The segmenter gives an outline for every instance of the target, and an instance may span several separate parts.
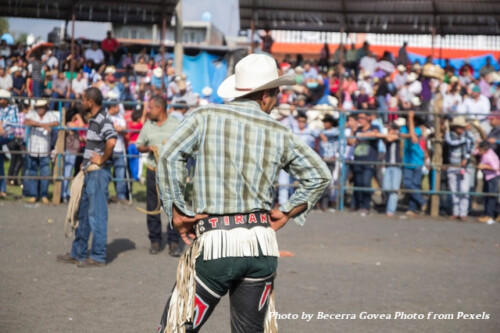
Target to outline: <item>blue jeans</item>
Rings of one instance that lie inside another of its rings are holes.
[[[139,181],[140,177],[139,172],[139,157],[128,157],[130,173],[132,178],[137,181]],[[128,147],[128,155],[139,155],[139,152],[135,143],[131,143]]]
[[[71,252],[71,257],[81,261],[87,259],[88,245],[88,241],[92,231],[93,237],[89,258],[99,262],[106,262],[107,233],[108,211],[107,207],[108,191],[108,186],[111,179],[111,173],[109,168],[105,168],[91,172],[86,173],[78,215],[79,221],[79,225],[76,231]]]
[[[388,197],[386,209],[386,213],[394,214],[397,208],[398,196],[398,190],[400,189],[402,176],[402,168],[395,166],[390,166],[385,169],[383,180],[383,189],[388,191],[386,195]]]
[[[355,187],[371,188],[371,180],[374,175],[374,168],[369,165],[353,165],[354,178],[353,181]],[[355,204],[355,208],[369,210],[371,205],[372,191],[368,190],[369,191],[359,190],[354,190]]]
[[[405,189],[414,190],[421,190],[422,172],[421,166],[414,169],[406,168],[403,169],[403,184]],[[409,193],[409,210],[415,212],[425,204],[425,201],[421,193]]]
[[[50,176],[50,159],[48,156],[42,157],[37,157],[26,155],[25,176],[41,176],[46,177]],[[38,198],[39,197],[47,197],[48,193],[49,179],[42,180],[30,179],[26,179],[24,182],[24,187],[23,191],[25,196]]]
[[[0,137],[0,177],[1,177],[5,176],[4,161],[4,154],[2,148],[3,145],[9,143],[11,140],[4,137]],[[6,179],[2,178],[0,178],[0,192],[6,193]]]
[[[42,97],[43,91],[43,82],[40,80],[33,80],[33,89],[32,87],[33,92],[33,96],[36,97]]]
[[[125,158],[123,153],[113,153],[112,160],[114,171],[114,178],[123,179],[115,181],[115,188],[117,195],[118,199],[123,199],[124,201],[127,197],[127,184],[125,180],[126,176],[125,162]]]
[[[76,155],[67,151],[65,153],[64,160],[64,164],[63,177],[68,178],[72,176],[72,172],[75,164],[76,159]],[[67,180],[63,180],[62,185],[62,199],[67,199],[70,197],[69,184],[70,180],[69,179]]]

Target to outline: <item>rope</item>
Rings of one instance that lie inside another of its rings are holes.
[[[71,187],[70,193],[70,197],[68,205],[67,213],[64,226],[64,233],[66,237],[72,237],[73,233],[77,228],[79,223],[78,217],[78,213],[84,182],[85,175],[82,169],[73,180]],[[68,231],[69,227],[72,229]]]
[[[73,180],[70,192],[70,199],[68,205],[67,213],[64,226],[64,233],[66,237],[71,237],[74,231],[78,228],[79,222],[78,218],[78,214],[82,193],[84,185],[85,173],[82,169]],[[92,164],[86,168],[86,172],[90,172],[95,171],[101,169],[97,164]],[[68,231],[69,227],[72,229]]]
[[[154,210],[152,211],[148,211],[140,207],[136,207],[136,210],[142,213],[149,215],[156,215],[161,213],[161,208],[160,193],[159,188],[157,182],[155,186],[156,187],[157,199],[157,204]],[[158,150],[154,150],[153,152],[155,160],[158,166],[159,159],[159,155]]]

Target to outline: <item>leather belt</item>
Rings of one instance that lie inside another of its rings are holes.
[[[242,214],[220,215],[210,216],[204,219],[198,221],[199,230],[201,233],[213,230],[230,230],[236,228],[243,228],[250,229],[256,226],[270,227],[269,220],[269,214],[266,212],[254,212],[252,213]]]

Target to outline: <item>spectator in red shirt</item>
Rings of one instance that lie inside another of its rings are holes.
[[[110,65],[114,65],[115,61],[116,53],[119,47],[119,43],[116,39],[112,37],[112,33],[111,31],[107,31],[107,36],[101,43],[101,48],[105,54],[105,59],[107,64]]]

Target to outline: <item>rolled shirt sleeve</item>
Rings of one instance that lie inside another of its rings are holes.
[[[186,164],[189,157],[198,149],[199,141],[199,136],[198,125],[195,113],[192,113],[185,119],[174,133],[168,142],[163,146],[158,163],[157,178],[157,182],[160,194],[160,198],[165,213],[166,213],[168,222],[172,223],[172,205],[174,205],[184,214],[188,216],[195,216],[194,212],[188,208],[184,199],[184,193],[187,174]]]

